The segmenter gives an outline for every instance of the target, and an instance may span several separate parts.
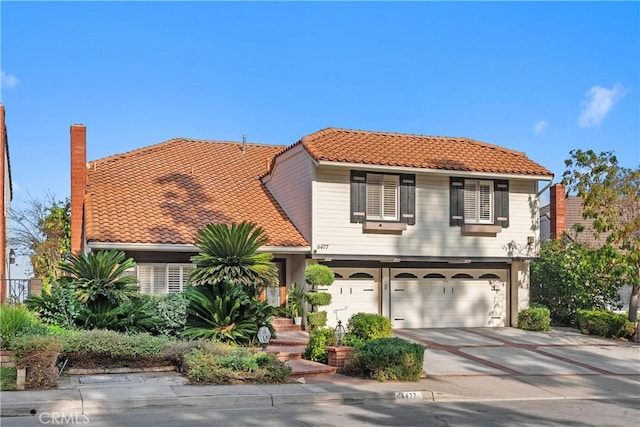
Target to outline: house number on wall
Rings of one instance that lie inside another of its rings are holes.
[[[329,249],[329,244],[318,244],[316,248],[318,250],[324,250]]]

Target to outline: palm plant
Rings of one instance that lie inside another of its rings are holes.
[[[189,287],[186,292],[189,303],[187,310],[187,328],[182,334],[185,338],[194,339],[216,339],[221,341],[245,344],[252,342],[255,338],[258,331],[258,325],[263,321],[268,321],[268,310],[266,304],[252,298],[241,288],[229,281],[223,281],[211,285]]]
[[[136,277],[123,275],[125,271],[135,266],[133,259],[126,259],[123,251],[100,251],[87,254],[80,253],[76,255],[71,255],[69,261],[61,264],[63,275],[60,280],[72,283],[76,290],[76,296],[81,303],[86,303],[89,308],[100,307],[100,312],[108,306],[115,307],[128,300],[130,296],[135,295],[138,289]]]
[[[273,257],[271,253],[257,253],[257,250],[268,242],[268,237],[263,228],[245,221],[239,224],[233,223],[229,226],[222,224],[210,224],[199,230],[196,243],[202,252],[190,259],[198,266],[190,273],[190,282],[196,285],[214,285],[227,281],[241,287],[251,296],[256,296],[262,287],[278,285],[278,273],[276,265],[272,261]]]

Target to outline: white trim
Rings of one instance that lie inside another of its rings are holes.
[[[200,252],[200,250],[196,245],[188,244],[164,244],[142,243],[98,242],[88,242],[87,247],[92,250],[111,250],[134,251],[178,252]],[[271,252],[284,254],[289,253],[293,254],[310,253],[311,250],[309,246],[299,247],[273,246],[263,246],[258,249],[258,252]]]
[[[381,165],[375,165],[356,163],[337,162],[322,160],[318,162],[318,166],[326,166],[343,167],[352,169],[365,170],[369,171],[374,170],[384,171],[388,173],[391,171],[404,171],[416,173],[425,173],[425,172],[450,176],[471,177],[485,177],[509,179],[516,179],[542,181],[552,181],[554,177],[551,176],[516,174],[506,174],[497,172],[493,173],[483,172],[476,172],[423,168],[405,167]]]

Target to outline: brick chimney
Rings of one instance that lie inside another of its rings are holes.
[[[2,220],[0,223],[0,303],[6,303],[6,297],[7,282],[4,280],[8,278],[6,267],[8,265],[7,258],[7,238],[6,234],[7,228],[7,213],[8,207],[5,200],[6,188],[9,183],[5,182],[5,178],[7,174],[5,159],[7,155],[6,151],[7,138],[5,120],[5,111],[4,106],[0,103],[0,190],[3,194],[0,194],[0,210],[2,213]]]
[[[75,254],[83,250],[84,232],[83,234],[84,201],[87,179],[86,154],[86,126],[79,124],[75,124],[70,127],[71,174],[71,253]]]
[[[550,189],[550,239],[554,240],[562,237],[566,227],[566,199],[565,188],[563,184],[555,184]]]

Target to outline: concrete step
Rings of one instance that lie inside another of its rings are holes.
[[[336,373],[337,369],[333,367],[320,363],[302,359],[296,359],[292,360],[289,360],[286,362],[292,369],[291,377],[302,377],[323,375]]]

